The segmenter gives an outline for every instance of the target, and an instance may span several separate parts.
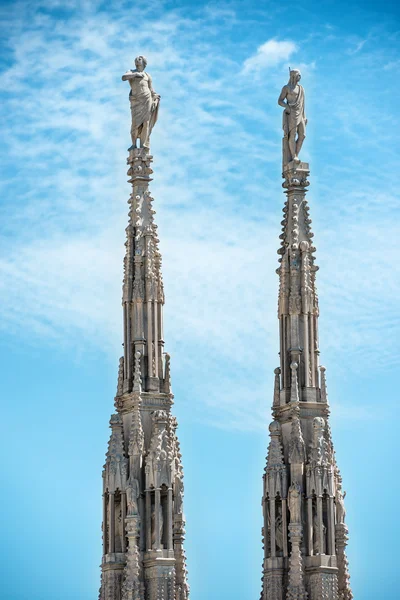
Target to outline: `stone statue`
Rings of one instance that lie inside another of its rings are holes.
[[[275,535],[276,547],[278,551],[282,551],[283,549],[283,525],[282,518],[281,514],[278,514],[276,518],[275,525]]]
[[[299,83],[301,78],[301,74],[299,70],[294,69],[290,71],[289,83],[283,87],[277,103],[284,108],[283,117],[283,129],[284,133],[283,152],[283,162],[284,166],[293,160],[298,161],[298,157],[305,138],[307,121],[305,114],[305,104],[304,89]]]
[[[144,56],[138,56],[135,60],[135,70],[130,70],[121,77],[123,81],[129,81],[131,89],[129,96],[131,109],[132,121],[131,130],[132,146],[130,150],[136,148],[137,139],[140,138],[140,147],[149,150],[149,140],[151,132],[157,120],[160,97],[153,89],[151,76],[145,72],[147,61]]]
[[[152,548],[157,550],[156,545],[156,540],[155,517],[155,507],[153,504],[151,517],[152,535],[151,539],[152,543]],[[160,547],[162,548],[163,520],[163,512],[161,504],[159,506],[159,531]]]
[[[139,496],[139,483],[137,479],[133,478],[131,481],[130,479],[126,488],[127,510],[127,515],[131,515],[138,514],[138,505],[137,501]]]
[[[177,476],[175,479],[175,497],[174,510],[175,514],[182,514],[183,506],[183,494],[184,496],[183,487],[183,482],[181,478],[182,477]]]
[[[293,524],[301,524],[301,491],[300,487],[297,483],[293,482],[289,489],[289,499],[290,523]]]
[[[342,493],[341,489],[337,489],[336,494],[336,511],[337,523],[340,524],[344,524],[345,522],[346,510],[345,511],[344,499],[346,495],[346,492]]]
[[[323,547],[321,548],[320,524],[316,510],[313,519],[313,542],[314,554],[317,555],[321,554],[325,554],[326,548],[326,527],[322,522],[322,529]]]

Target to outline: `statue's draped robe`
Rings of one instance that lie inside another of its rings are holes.
[[[286,114],[284,110],[283,115],[283,129],[286,138],[292,130],[297,130],[298,126],[303,123],[305,127],[305,101],[304,90],[302,86],[298,84],[299,92],[297,98],[293,103],[288,102],[288,106],[290,107],[290,114]]]
[[[158,102],[153,111],[153,100],[158,97],[152,89],[151,78],[147,73],[143,72],[143,78],[137,78],[135,82],[134,89],[131,89],[129,97],[130,101],[132,117],[132,131],[137,131],[138,136],[140,137],[143,125],[146,121],[149,121],[149,136],[157,120],[158,116]]]

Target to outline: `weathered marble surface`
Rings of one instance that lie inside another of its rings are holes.
[[[300,77],[298,71],[291,71],[290,83],[283,88],[279,102],[288,112],[284,112],[284,131],[283,186],[286,196],[283,213],[279,267],[279,297],[278,304],[280,365],[275,370],[274,390],[272,407],[273,421],[269,427],[271,439],[269,445],[265,471],[262,504],[264,521],[262,531],[264,554],[261,600],[351,600],[353,596],[350,585],[346,547],[348,537],[341,475],[336,460],[329,422],[329,408],[325,367],[319,365],[319,335],[318,331],[319,309],[316,281],[315,249],[306,192],[309,182],[309,164],[299,161],[298,156],[305,133],[304,93],[298,82]]]
[[[158,118],[158,113],[160,97],[153,89],[151,76],[145,70],[147,63],[145,56],[138,56],[135,60],[135,69],[127,71],[122,77],[123,82],[128,80],[131,88],[129,96],[132,120],[131,131],[132,145],[131,149],[136,148],[138,138],[140,142],[140,147],[149,150],[150,144],[150,136],[153,128]]]
[[[306,131],[307,119],[305,115],[305,96],[303,87],[300,84],[301,74],[299,70],[295,69],[290,71],[290,77],[288,83],[283,87],[277,103],[284,108],[283,117],[283,129],[284,133],[283,146],[283,164],[284,166],[293,161],[297,161],[306,135]]]

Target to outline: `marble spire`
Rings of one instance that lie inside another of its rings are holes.
[[[284,109],[283,130],[283,186],[286,196],[283,211],[281,242],[279,250],[279,294],[278,305],[280,366],[276,369],[272,410],[273,420],[270,426],[271,441],[269,446],[262,501],[264,520],[263,531],[264,553],[261,600],[351,600],[353,596],[350,588],[346,548],[348,532],[345,522],[344,496],[341,477],[336,461],[331,437],[325,368],[319,365],[319,340],[318,327],[319,311],[316,281],[315,249],[306,192],[309,182],[309,165],[297,158],[305,136],[304,89],[299,85],[300,73],[293,69],[288,85],[283,88],[278,102]]]
[[[136,71],[130,71],[123,77],[131,84],[132,141],[127,162],[131,192],[129,200],[129,219],[126,234],[122,297],[124,353],[119,362],[117,393],[115,399],[116,413],[110,418],[111,434],[103,475],[103,543],[102,572],[99,600],[187,600],[189,596],[184,546],[185,522],[183,511],[183,472],[176,420],[172,415],[173,395],[171,389],[170,356],[164,353],[163,312],[165,300],[161,268],[162,263],[152,198],[149,189],[152,172],[152,158],[149,147],[151,130],[157,118],[159,97],[153,90],[150,77],[144,70],[147,60],[139,56],[136,60]]]

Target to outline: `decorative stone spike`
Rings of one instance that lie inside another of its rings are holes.
[[[273,406],[275,408],[279,406],[280,404],[280,375],[281,371],[279,367],[274,370],[275,376],[274,385],[274,389]]]
[[[156,120],[156,104],[150,77],[144,70],[146,59],[138,57],[139,69],[126,73],[124,77],[131,84],[132,142],[127,161],[129,181],[132,187],[129,199],[129,220],[126,232],[122,302],[123,308],[123,341],[124,355],[119,364],[117,394],[115,400],[117,414],[112,416],[111,425],[112,431],[103,474],[103,549],[100,600],[188,600],[189,592],[184,548],[183,469],[175,419],[170,415],[173,397],[171,390],[169,355],[165,358],[165,378],[164,371],[163,307],[165,302],[161,267],[162,263],[157,226],[154,219],[155,211],[149,189],[152,172],[152,157],[149,152],[149,133]],[[137,136],[141,147],[137,147]]]
[[[261,600],[318,600],[349,600],[352,596],[350,588],[346,554],[347,532],[341,477],[336,461],[329,422],[330,413],[327,392],[325,367],[319,367],[319,349],[318,328],[319,310],[316,283],[315,245],[306,193],[309,185],[309,165],[298,158],[304,138],[306,122],[304,111],[304,91],[299,84],[300,72],[292,69],[289,83],[283,89],[278,103],[284,108],[283,173],[285,200],[280,238],[278,275],[279,279],[278,313],[280,342],[279,346],[280,366],[275,372],[272,412],[275,421],[270,425],[271,440],[269,444],[267,463],[263,477],[263,545],[264,553]],[[289,484],[290,493],[285,492]]]
[[[321,380],[321,402],[328,403],[328,399],[326,381],[326,369],[324,366],[320,366]]]
[[[336,524],[336,535],[337,559],[339,574],[338,580],[339,596],[339,600],[353,600],[353,594],[350,587],[350,577],[348,569],[348,562],[345,550],[347,545],[348,537],[348,527],[343,523]]]
[[[298,403],[299,401],[299,396],[298,383],[297,374],[298,364],[294,362],[292,362],[290,366],[292,372],[291,383],[291,391],[290,402],[293,403]]]

